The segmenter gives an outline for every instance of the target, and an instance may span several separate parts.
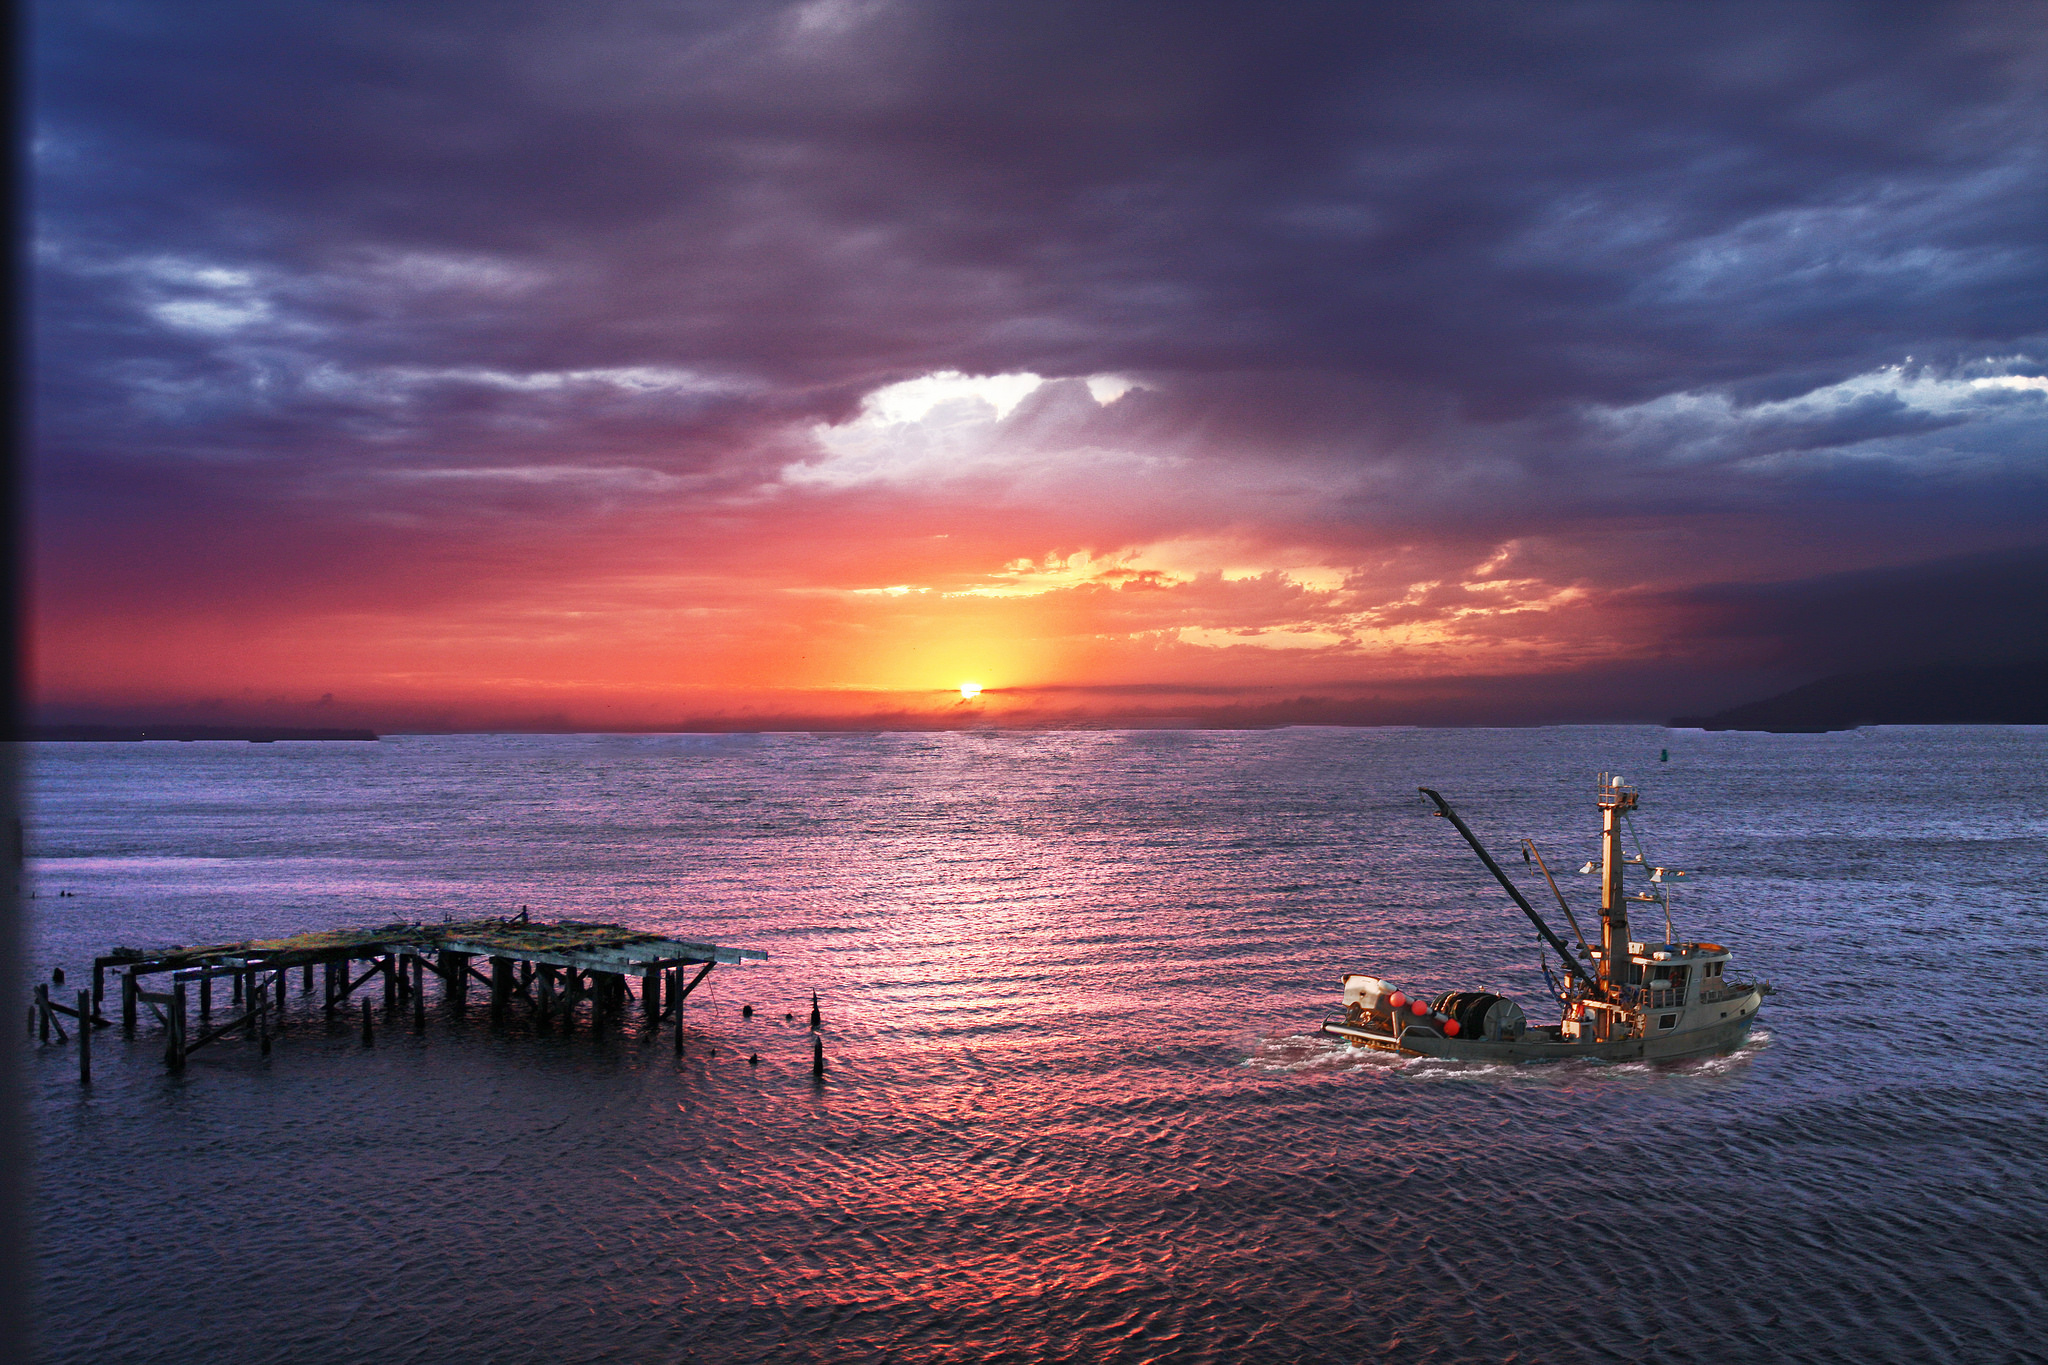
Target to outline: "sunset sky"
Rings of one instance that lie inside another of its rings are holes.
[[[36,416],[31,681],[45,718],[214,719],[423,728],[1649,720],[1731,704],[1844,668],[2043,654],[2048,622],[2048,5],[1151,3],[129,3],[70,0],[34,15]]]

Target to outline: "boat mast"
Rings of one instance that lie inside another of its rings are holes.
[[[1623,784],[1622,779],[1605,773],[1600,775],[1597,803],[1602,815],[1602,876],[1600,976],[1609,999],[1617,1002],[1630,974],[1629,931],[1624,880],[1625,864],[1621,846],[1620,827],[1622,816],[1637,805],[1637,793]]]

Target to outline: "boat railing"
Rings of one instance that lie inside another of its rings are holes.
[[[1638,790],[1631,784],[1609,774],[1601,773],[1596,784],[1596,804],[1602,808],[1624,809],[1635,806],[1638,800]]]
[[[1397,1035],[1375,1024],[1369,1023],[1363,1024],[1338,1017],[1324,1021],[1324,1027],[1342,1029],[1354,1034],[1378,1041],[1398,1042]]]

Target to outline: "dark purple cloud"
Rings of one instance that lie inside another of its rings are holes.
[[[1126,376],[1141,386],[1105,407],[1050,385],[1002,425],[1005,451],[1070,462],[974,495],[1067,550],[1211,535],[1324,548],[1347,565],[1405,554],[1478,561],[1510,541],[1528,572],[1613,593],[1691,593],[2039,545],[2048,519],[2048,196],[2048,5],[956,4],[818,0],[808,4],[49,4],[35,14],[38,457],[47,591],[63,604],[291,583],[418,559],[437,586],[508,576],[508,526],[562,563],[608,539],[736,542],[775,534],[757,494],[880,386],[936,371]],[[943,488],[893,494],[814,483],[801,492],[884,526],[931,516]],[[1102,486],[1060,502],[1074,450],[1101,451]]]
[[[1911,566],[1829,575],[1804,580],[1704,587],[1677,594],[1658,608],[1688,623],[1686,634],[1710,647],[1722,647],[1738,662],[1777,669],[1782,676],[1805,676],[1879,668],[1929,665],[1958,660],[1993,661],[2048,658],[2048,550],[1973,555]]]

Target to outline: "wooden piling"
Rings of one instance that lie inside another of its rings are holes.
[[[821,1029],[821,1016],[817,993],[813,990],[811,1009],[809,1017],[809,1029],[814,1032]]]
[[[362,1045],[366,1047],[374,1046],[373,1009],[370,1001],[366,996],[361,1002],[361,1015]]]
[[[212,1009],[212,986],[213,968],[201,968],[199,994],[199,1017],[203,1025],[210,1020]]]
[[[96,959],[93,966],[92,981],[92,998],[95,1014],[99,1013],[103,1002],[104,992],[105,959]]]
[[[82,1084],[91,1084],[91,1064],[93,1003],[92,994],[89,990],[79,990],[77,998],[79,1029],[79,1060],[80,1080]]]
[[[513,981],[513,959],[493,955],[491,959],[491,1017],[494,1022],[502,1021],[505,1016]]]
[[[124,1035],[132,1037],[136,1028],[138,982],[132,971],[124,971],[121,975],[122,1012]]]
[[[239,968],[230,970],[231,984],[231,1006],[241,1006],[244,1002],[245,972]]]
[[[457,1016],[465,1012],[469,972],[470,954],[443,950],[440,955],[444,979],[447,984],[448,1000]]]
[[[415,1033],[423,1033],[426,1024],[424,976],[425,971],[424,958],[414,953],[412,960],[413,1020]]]
[[[274,988],[275,1002],[281,1022],[283,1011],[287,1002],[287,971],[283,967],[279,967],[274,970]]]
[[[172,999],[167,1019],[166,1042],[166,1064],[172,1071],[182,1071],[185,1065],[186,1049],[187,984],[183,981],[174,981],[171,993]]]
[[[48,1003],[48,985],[38,983],[35,989],[35,997],[38,1019],[38,1028],[39,1042],[45,1044],[49,1042],[50,1032],[53,1019]]]
[[[643,975],[642,996],[643,1011],[650,1030],[657,1028],[661,1017],[662,982],[663,972],[656,968],[648,968]]]
[[[313,964],[309,962],[303,964],[302,987],[301,994],[310,994],[313,988]]]
[[[536,995],[536,1011],[538,1026],[542,1032],[551,1032],[554,1008],[554,970],[545,966],[536,972],[538,983]]]
[[[671,985],[671,990],[675,1003],[674,1007],[676,1018],[674,1041],[674,1053],[679,1058],[685,1055],[685,1025],[687,996],[681,987],[682,967],[675,968],[676,978]]]
[[[813,1071],[814,1077],[821,1079],[825,1076],[826,1068],[821,1035],[813,1033],[814,1050],[813,1057]]]
[[[396,1009],[398,995],[397,976],[395,968],[396,952],[386,952],[377,961],[382,980],[384,996],[383,1003],[387,1014]]]
[[[269,1024],[271,992],[261,988],[257,980],[252,975],[252,990],[250,996],[250,1013],[253,1019],[259,1047],[259,1054],[267,1057],[271,1050],[271,1032]],[[279,982],[283,981],[284,973],[281,969],[274,973]]]
[[[322,963],[323,991],[323,1013],[331,1019],[337,1008],[337,986],[336,979],[338,963],[332,960]]]

